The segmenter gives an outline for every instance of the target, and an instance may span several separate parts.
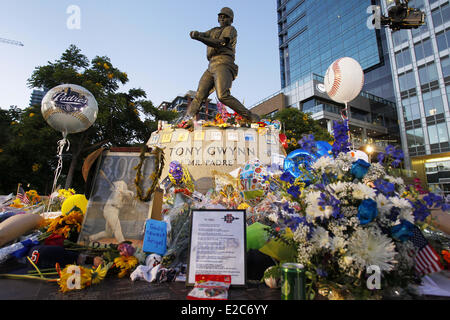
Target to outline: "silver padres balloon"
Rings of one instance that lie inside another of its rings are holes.
[[[43,117],[51,127],[58,131],[62,132],[64,137],[70,133],[78,133],[86,130],[96,121],[98,110],[98,105],[96,100],[92,94],[86,89],[80,86],[72,84],[64,84],[55,87],[48,91],[42,100],[41,109]]]

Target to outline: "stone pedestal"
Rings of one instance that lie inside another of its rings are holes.
[[[228,174],[241,167],[248,161],[252,159],[259,159],[264,165],[272,165],[281,164],[286,154],[279,140],[279,132],[270,128],[240,128],[196,127],[192,132],[185,129],[166,129],[153,132],[147,143],[148,147],[158,146],[164,150],[165,156],[165,165],[161,179],[167,178],[168,174],[169,162],[178,161],[188,169],[194,181],[196,190],[203,193],[214,187],[214,172],[224,173]]]

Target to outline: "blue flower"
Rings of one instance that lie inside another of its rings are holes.
[[[378,214],[377,204],[375,200],[370,199],[366,199],[364,200],[363,200],[358,208],[358,212],[357,216],[360,221],[361,224],[364,225],[374,220]]]
[[[342,152],[345,153],[350,151],[350,147],[348,131],[349,131],[348,124],[348,120],[344,120],[343,124],[335,120],[333,123],[333,133],[335,140],[335,141],[332,146],[332,152],[335,158],[336,157]]]
[[[297,198],[299,197],[301,193],[299,187],[297,186],[291,186],[287,191],[293,198]]]
[[[377,157],[377,159],[379,163],[383,163],[384,160],[386,156],[384,153],[380,152]]]
[[[415,218],[415,221],[423,221],[430,215],[430,211],[426,205],[421,201],[419,200],[414,201],[416,202],[412,202],[413,208],[413,214]]]
[[[317,145],[313,134],[309,134],[302,137],[302,139],[298,141],[299,148],[307,151],[312,154],[315,154],[317,151]]]
[[[414,233],[413,232],[415,225],[410,222],[406,220],[401,220],[401,223],[392,227],[391,230],[392,237],[403,242],[408,240],[412,237]]]
[[[375,188],[376,190],[386,196],[392,196],[395,191],[395,185],[386,181],[382,179],[379,179],[374,182]]]
[[[295,182],[295,178],[290,172],[286,171],[285,171],[280,177],[281,180],[286,182],[290,184],[293,184]]]
[[[362,179],[366,174],[371,164],[362,159],[358,159],[358,160],[354,162],[351,169],[351,173],[354,177],[358,179]]]

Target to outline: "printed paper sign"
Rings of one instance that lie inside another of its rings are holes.
[[[236,132],[228,132],[227,135],[227,140],[230,141],[238,141],[238,133]]]
[[[177,141],[179,142],[183,142],[187,141],[189,136],[189,132],[183,132],[179,133]]]
[[[248,134],[246,133],[244,137],[245,137],[245,141],[247,141],[254,142],[255,140],[255,135],[253,134]]]
[[[214,209],[208,210],[194,209],[191,215],[191,229],[187,279],[187,285],[195,285],[195,274],[204,274],[231,275],[231,285],[242,286],[246,284],[246,219],[245,210],[224,210]]]
[[[164,143],[169,143],[171,142],[172,134],[173,133],[167,133],[162,135],[162,139],[161,142]]]
[[[143,247],[143,251],[147,253],[155,253],[160,255],[164,255],[166,251],[167,227],[166,222],[157,220],[149,219],[146,223],[144,239]]]
[[[157,133],[156,135],[152,135],[151,138],[150,143],[153,144],[157,144],[159,139],[159,135]]]
[[[223,140],[222,139],[222,134],[223,133],[214,131],[210,133],[212,134],[211,135],[210,140],[217,141]]]
[[[194,141],[203,141],[205,136],[205,132],[203,131],[195,131],[194,134]]]

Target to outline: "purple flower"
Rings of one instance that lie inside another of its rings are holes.
[[[118,245],[118,249],[121,256],[125,256],[126,257],[131,256],[134,254],[135,250],[135,248],[131,245],[128,243],[122,243]]]
[[[342,123],[337,121],[333,121],[333,132],[335,140],[332,147],[332,152],[334,156],[335,157],[336,157],[341,153],[345,153],[350,151],[350,147],[348,131],[349,131],[348,126],[348,120],[344,120]]]

